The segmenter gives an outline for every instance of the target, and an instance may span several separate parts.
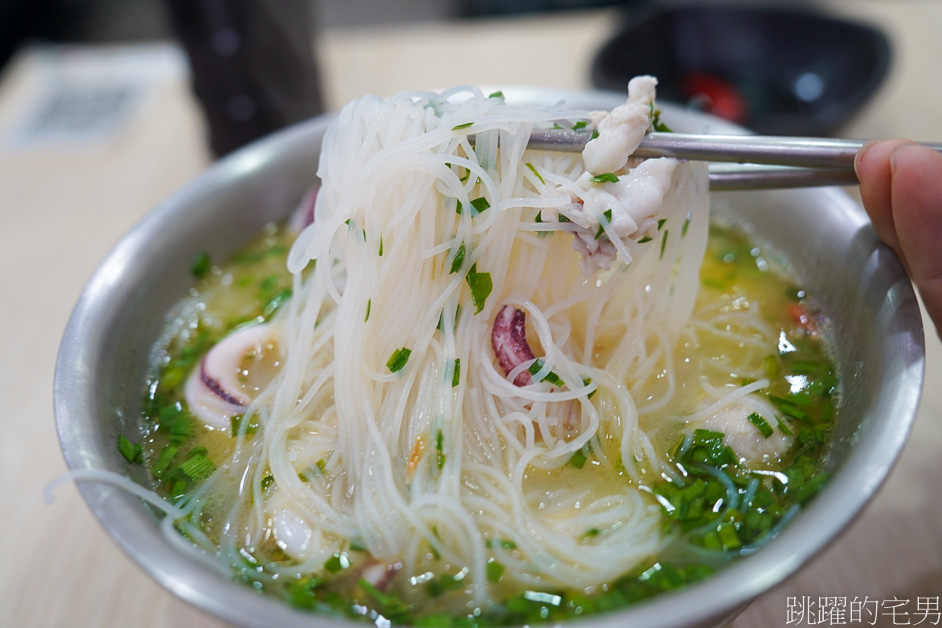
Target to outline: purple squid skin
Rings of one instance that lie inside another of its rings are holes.
[[[526,320],[524,311],[506,304],[497,314],[492,330],[491,343],[500,366],[507,375],[521,363],[536,358],[527,343],[525,324]],[[523,371],[516,376],[514,382],[515,386],[527,386],[531,381],[531,376],[529,372]]]
[[[216,395],[223,400],[239,408],[244,408],[245,406],[241,400],[232,395],[221,385],[219,381],[208,374],[205,366],[206,358],[204,357],[200,363],[200,378],[204,385]]]

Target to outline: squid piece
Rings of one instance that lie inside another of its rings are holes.
[[[381,592],[385,592],[399,570],[400,565],[377,561],[368,563],[364,566],[361,572],[361,578],[373,586]]]
[[[521,363],[536,358],[526,341],[525,320],[525,313],[521,310],[506,304],[497,314],[492,330],[491,339],[492,345],[499,364],[507,375]],[[514,382],[515,386],[527,386],[531,381],[530,372],[524,371],[516,376]]]
[[[260,354],[274,340],[274,330],[270,324],[258,324],[235,331],[226,336],[207,353],[187,379],[184,390],[184,396],[191,412],[205,424],[220,429],[228,428],[232,417],[242,413],[253,400],[239,381],[242,360],[250,353]]]
[[[699,422],[695,427],[699,427],[710,430],[723,433],[725,437],[724,441],[738,457],[752,464],[775,461],[787,452],[794,441],[794,436],[787,436],[777,429],[768,437],[764,436],[748,417],[761,406],[758,401],[749,402],[749,396],[744,401],[731,404]],[[771,412],[760,412],[760,414],[771,419]],[[770,423],[775,424],[774,419]]]
[[[600,112],[594,116],[594,124],[598,131],[598,136],[587,144],[583,152],[583,159],[588,171],[597,174],[617,171],[625,167],[629,157],[638,147],[651,124],[651,104],[655,98],[656,78],[644,75],[632,78],[628,85],[628,98],[626,103],[615,108],[610,112]]]
[[[327,542],[322,531],[297,509],[295,505],[276,491],[266,502],[266,512],[270,518],[271,532],[276,543],[286,554],[294,559],[302,562],[309,561],[322,562],[331,556],[335,550],[334,546]]]

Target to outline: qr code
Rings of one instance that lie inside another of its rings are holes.
[[[131,117],[140,101],[140,87],[135,85],[107,84],[103,85],[85,84],[61,84],[48,91],[22,125],[17,134],[19,142],[26,143],[53,141],[98,140],[111,136]]]

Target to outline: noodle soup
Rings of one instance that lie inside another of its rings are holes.
[[[736,557],[759,550],[814,494],[827,477],[818,470],[833,417],[838,386],[825,344],[827,324],[802,289],[793,285],[761,249],[741,234],[708,226],[704,173],[693,165],[670,165],[670,188],[662,191],[658,213],[637,220],[629,238],[618,233],[619,216],[610,210],[588,215],[597,188],[631,176],[619,167],[596,183],[576,184],[586,167],[580,157],[524,151],[524,125],[560,120],[560,111],[504,107],[480,95],[453,107],[446,98],[364,103],[340,116],[339,128],[360,130],[362,143],[328,140],[322,162],[323,188],[301,207],[316,206],[313,225],[301,230],[274,227],[229,263],[195,260],[196,287],[173,313],[146,393],[143,442],[121,441],[127,458],[145,463],[185,537],[232,569],[237,579],[298,606],[354,617],[424,625],[533,623],[608,610],[698,581]],[[430,125],[450,150],[405,149],[430,140]],[[365,122],[394,119],[383,136]],[[462,129],[473,127],[478,136],[472,149]],[[391,160],[374,158],[393,146]]]

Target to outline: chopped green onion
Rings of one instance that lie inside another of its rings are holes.
[[[292,290],[289,288],[284,288],[274,295],[265,306],[263,310],[263,316],[267,318],[271,316],[275,311],[291,298],[292,294]]]
[[[438,429],[436,436],[436,448],[437,456],[436,460],[439,471],[442,469],[445,463],[446,459],[443,449],[443,444],[444,436],[442,431]]]
[[[773,429],[767,421],[760,414],[753,412],[748,416],[748,420],[756,426],[762,434],[765,439],[769,437],[773,434]]]
[[[201,278],[208,274],[212,267],[211,260],[207,252],[203,251],[195,256],[191,264],[191,272],[196,278]]]
[[[453,131],[456,130],[464,129],[472,126],[474,122],[468,122],[466,123],[460,124],[453,127],[452,128]]]
[[[119,435],[118,440],[118,447],[119,451],[128,462],[131,463],[140,462],[142,458],[142,445],[139,443],[132,443],[123,435]]]
[[[588,459],[585,453],[580,449],[573,453],[568,462],[569,465],[575,468],[579,469],[583,468]]]
[[[525,164],[529,169],[538,179],[544,186],[546,182],[533,165],[533,164],[528,162]]]
[[[240,432],[244,416],[245,415],[235,415],[230,418],[231,437],[236,437]],[[251,421],[246,425],[245,432],[246,435],[252,435],[257,431],[258,425],[257,421]]]
[[[476,308],[476,313],[480,313],[483,309],[487,298],[493,290],[493,285],[490,273],[478,273],[476,269],[476,264],[473,264],[466,278],[466,280],[471,291],[472,300]]]
[[[486,543],[486,547],[490,548],[494,546],[495,543],[499,544],[503,549],[510,551],[517,549],[517,544],[511,540],[491,540],[489,539]]]
[[[449,274],[453,274],[459,271],[463,263],[466,253],[466,245],[463,240],[458,249],[452,262]]]
[[[565,386],[565,382],[553,371],[549,371],[543,378],[537,381],[547,381],[555,386],[560,387]],[[528,368],[529,373],[534,377],[543,367],[544,361],[538,357]]]
[[[490,206],[489,202],[483,197],[479,197],[470,201],[470,204],[475,211],[479,214],[487,210]],[[461,202],[457,200],[456,209],[456,213],[461,214],[463,213],[463,206]]]
[[[196,481],[204,480],[215,472],[216,466],[207,455],[201,453],[188,458],[186,461],[179,466],[180,471],[190,479]]]
[[[179,449],[180,448],[176,445],[171,444],[164,447],[151,469],[152,473],[157,477],[161,477],[168,468],[175,457]]]
[[[371,299],[368,299],[365,315],[364,322],[368,322],[370,316],[371,308]]]
[[[487,97],[490,98],[503,98],[504,96],[502,92],[503,91],[497,91],[492,93]]]
[[[603,212],[604,222],[600,221],[600,224],[597,232],[594,238],[596,240],[600,239],[604,233],[604,229],[603,225],[610,224],[612,216],[612,209],[608,209]]]
[[[667,221],[667,219],[659,219],[657,222],[657,229],[659,232]]]
[[[661,111],[654,108],[654,103],[652,100],[649,105],[649,109],[651,120],[653,130],[660,132],[673,132],[670,128],[660,120]]]
[[[383,240],[382,233],[380,236],[378,254],[379,256],[383,256],[384,249],[383,244]]]
[[[261,480],[261,489],[264,491],[276,481],[273,475],[270,474],[266,476]]]
[[[411,354],[411,350],[406,347],[395,350],[386,364],[390,371],[394,373],[399,371],[406,366],[407,363]]]
[[[611,173],[604,173],[595,176],[590,179],[591,182],[596,183],[606,183],[604,182],[613,183],[618,182],[618,178],[615,174]]]
[[[668,230],[664,230],[662,238],[659,259],[662,259],[664,254],[668,237]]]
[[[458,386],[460,382],[460,358],[456,358],[454,361],[454,365],[452,377],[452,387]]]
[[[486,576],[488,580],[493,583],[498,583],[501,579],[505,568],[503,564],[493,560],[491,560],[486,565]]]
[[[344,569],[347,569],[350,565],[349,558],[343,553],[336,553],[325,562],[324,567],[326,570],[332,573],[336,573]]]
[[[471,206],[479,213],[481,213],[489,208],[490,206],[489,202],[483,197],[479,197],[471,201]]]
[[[581,120],[576,122],[572,128],[574,130],[580,130],[584,128],[588,125],[588,122],[584,120]]]

